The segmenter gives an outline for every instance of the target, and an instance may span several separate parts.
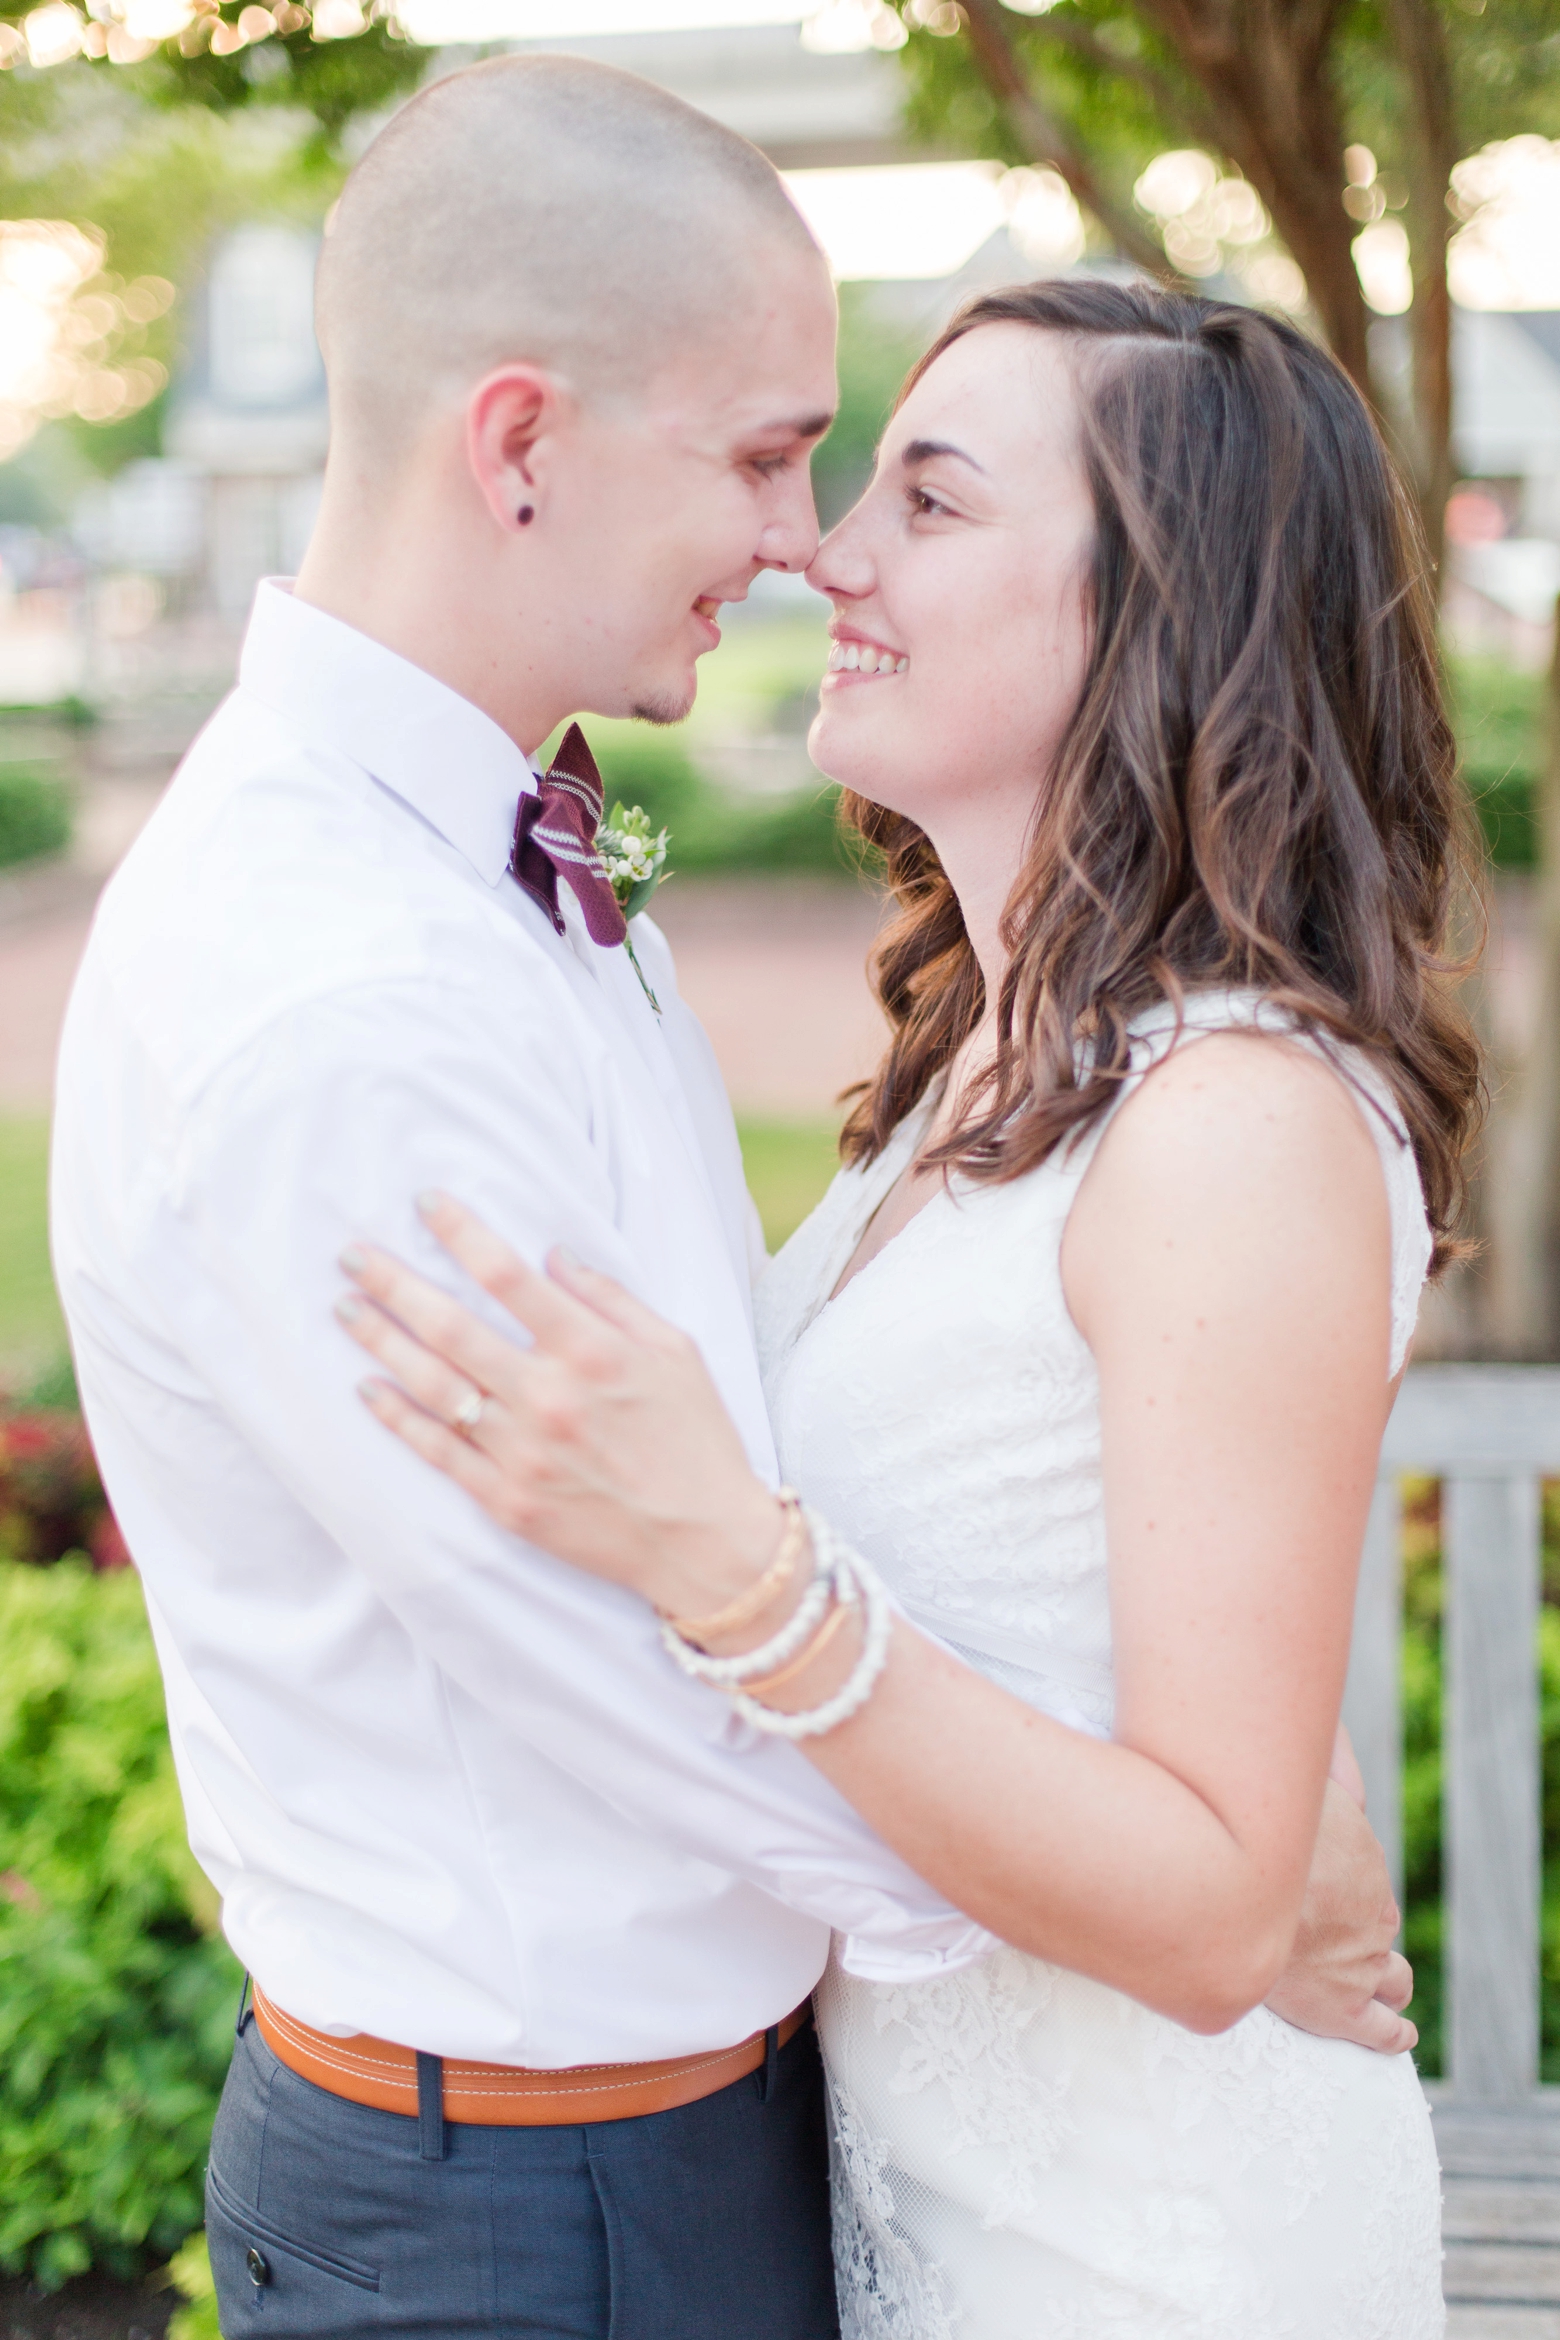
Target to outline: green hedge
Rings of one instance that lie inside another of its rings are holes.
[[[1519,673],[1494,658],[1452,656],[1447,661],[1449,690],[1467,786],[1475,804],[1491,859],[1498,868],[1531,869],[1537,862],[1537,833],[1533,806],[1542,750],[1545,679],[1541,674]]]
[[[813,789],[770,799],[739,796],[702,776],[681,732],[597,721],[589,733],[611,797],[642,805],[654,823],[672,830],[670,867],[690,873],[741,869],[810,871],[838,875],[858,868],[859,855],[836,831],[837,788],[820,778]],[[1498,867],[1528,869],[1536,863],[1534,795],[1542,751],[1544,679],[1488,658],[1450,657],[1448,680],[1466,784],[1475,803],[1491,858]]]
[[[13,866],[63,851],[70,839],[72,822],[69,796],[63,782],[30,765],[0,765],[0,867]]]
[[[131,2277],[163,2261],[202,2220],[202,2175],[212,2121],[230,2050],[240,1973],[216,1931],[216,1897],[190,1857],[167,1736],[162,1690],[138,1581],[130,1570],[95,1576],[76,1559],[45,1568],[0,1563],[0,2269],[52,2288],[92,2264]]]
[[[854,871],[856,860],[838,835],[835,814],[839,791],[820,777],[814,789],[772,798],[741,797],[707,780],[699,771],[680,735],[646,726],[592,726],[591,743],[603,775],[607,798],[643,806],[654,827],[671,831],[668,872],[693,874],[745,869],[807,871],[838,876]]]

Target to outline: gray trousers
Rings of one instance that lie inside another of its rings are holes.
[[[208,2235],[225,2340],[395,2333],[428,2340],[459,2334],[535,2336],[535,2340],[839,2340],[830,2248],[823,2082],[815,2035],[806,2024],[769,2066],[690,2106],[649,2116],[578,2127],[502,2128],[449,2123],[431,2137],[415,2118],[356,2106],[296,2076],[270,2053],[250,2016],[243,2021],[214,2131],[206,2197]]]

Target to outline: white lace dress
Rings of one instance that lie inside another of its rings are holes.
[[[854,1978],[842,1944],[817,2000],[835,2119],[835,2236],[845,2340],[1429,2340],[1442,2332],[1438,2171],[1425,2101],[1411,2062],[1307,2036],[1260,2009],[1218,2038],[1198,2037],[1112,1990],[1009,1948],[945,1978],[906,1988]],[[871,1168],[842,1173],[760,1285],[758,1331],[784,1473],[878,1567],[911,1617],[1036,1708],[1099,1737],[1112,1729],[1112,1676],[1096,1369],[1064,1306],[1059,1263],[1063,1227],[1096,1138],[1012,1184],[941,1192],[830,1304],[827,1300],[870,1215],[912,1154],[925,1114],[914,1114]],[[1414,1159],[1396,1124],[1367,1111],[1378,1137],[1393,1219],[1393,1371],[1406,1351],[1431,1248]],[[1185,1034],[1272,1019],[1248,997],[1212,994],[1189,1003]],[[1143,1067],[1170,1043],[1168,1009],[1139,1023]]]

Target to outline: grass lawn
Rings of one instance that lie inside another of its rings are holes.
[[[0,1120],[0,1377],[30,1376],[53,1363],[65,1350],[65,1337],[48,1258],[46,1201],[48,1124],[41,1118]]]
[[[760,1211],[770,1252],[775,1252],[818,1201],[839,1165],[837,1145],[838,1125],[833,1121],[801,1122],[744,1119],[738,1124],[748,1183]]]

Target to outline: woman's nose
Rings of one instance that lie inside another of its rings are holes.
[[[874,588],[875,573],[864,531],[853,523],[855,515],[848,515],[823,540],[806,573],[808,581],[819,593],[855,600],[862,598]]]

